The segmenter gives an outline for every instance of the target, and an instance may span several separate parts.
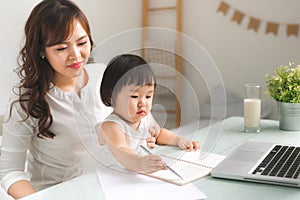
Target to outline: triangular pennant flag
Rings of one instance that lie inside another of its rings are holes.
[[[253,30],[258,33],[260,27],[262,23],[266,24],[265,34],[273,33],[276,37],[278,34],[280,24],[281,25],[287,26],[286,27],[286,35],[289,36],[293,35],[297,37],[300,33],[300,24],[283,24],[276,22],[270,22],[247,15],[244,13],[234,8],[231,8],[231,5],[226,2],[222,0],[221,0],[218,8],[217,12],[221,12],[224,16],[228,14],[229,9],[233,9],[233,14],[231,17],[231,21],[235,22],[240,25],[245,17],[246,16],[249,21],[247,27],[248,30]]]
[[[272,34],[277,35],[278,31],[279,25],[278,23],[271,22],[267,22],[266,34],[270,33],[274,33]]]
[[[222,1],[221,2],[217,11],[223,13],[224,15],[224,17],[227,13],[229,9],[229,6],[226,2]]]
[[[287,25],[287,36],[293,35],[298,36],[299,30],[299,25],[297,24],[291,24]]]
[[[255,31],[255,32],[259,32],[258,31],[261,21],[258,19],[251,17],[249,21],[248,28],[248,29],[252,30],[251,29]]]
[[[236,10],[233,15],[232,19],[230,20],[237,22],[239,24],[241,24],[243,17],[244,17],[244,13],[240,12],[241,11]]]

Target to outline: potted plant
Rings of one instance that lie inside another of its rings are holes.
[[[267,92],[266,90],[267,95],[277,101],[278,114],[279,124],[279,128],[283,130],[300,130],[300,65],[296,65],[290,62],[287,66],[280,66],[275,69],[275,75],[266,74],[266,80]]]

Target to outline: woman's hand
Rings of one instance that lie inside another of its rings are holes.
[[[140,165],[141,172],[142,171],[146,173],[149,173],[160,170],[165,169],[166,169],[166,164],[161,157],[162,156],[152,154],[150,155],[148,155],[140,157],[138,162]]]
[[[201,144],[197,141],[194,141],[188,140],[184,138],[180,138],[178,141],[178,147],[181,149],[187,149],[189,151],[195,151],[199,149],[200,145]]]

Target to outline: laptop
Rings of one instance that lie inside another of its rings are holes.
[[[238,180],[272,184],[296,187],[300,187],[300,145],[290,145],[278,144],[254,141],[247,141],[242,144],[213,169],[212,168],[211,175],[212,177]]]

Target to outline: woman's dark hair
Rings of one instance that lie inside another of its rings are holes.
[[[37,136],[41,138],[45,137],[50,138],[54,138],[55,134],[50,132],[49,129],[53,121],[50,109],[48,103],[44,97],[51,88],[52,82],[55,74],[53,69],[46,59],[42,59],[40,55],[45,53],[45,47],[53,46],[67,39],[73,31],[75,20],[78,20],[88,35],[92,47],[93,45],[93,41],[91,35],[90,27],[87,18],[77,5],[69,0],[43,0],[33,9],[25,25],[25,43],[19,54],[18,68],[17,72],[20,78],[20,85],[17,86],[18,91],[14,91],[20,96],[18,100],[14,101],[14,103],[19,102],[21,107],[27,115],[25,121],[29,116],[38,119],[38,131]],[[12,105],[10,111],[10,116],[12,111]]]
[[[100,91],[100,95],[103,102],[106,106],[113,106],[115,103],[115,98],[116,96],[124,86],[134,84],[138,86],[149,85],[156,85],[156,81],[154,73],[151,68],[149,64],[142,58],[136,55],[130,54],[125,54],[114,57],[110,62],[104,72],[101,84]]]

